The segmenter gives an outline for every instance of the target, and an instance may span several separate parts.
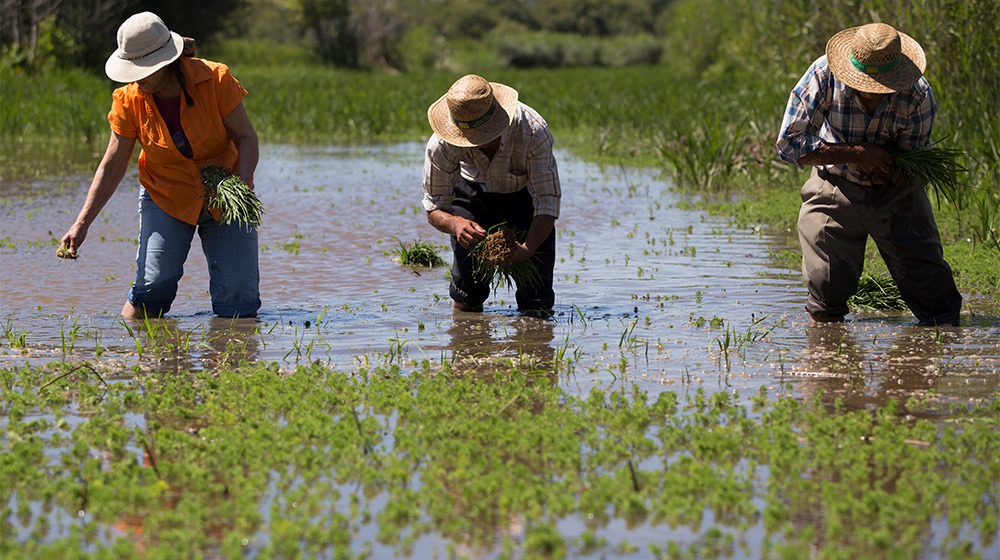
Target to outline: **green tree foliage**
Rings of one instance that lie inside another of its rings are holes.
[[[171,0],[137,0],[127,15],[144,11],[150,11],[160,16],[171,30],[203,42],[209,42],[219,35],[239,35],[239,30],[234,28],[234,16],[249,0],[216,0],[200,2],[178,2]]]
[[[397,0],[299,0],[303,26],[311,31],[316,51],[321,60],[348,67],[380,67],[394,70],[399,64],[399,44],[410,25],[407,21],[405,4]]]
[[[534,8],[535,20],[542,29],[564,33],[577,33],[583,35],[604,37],[618,34],[649,33],[653,32],[653,3],[646,0],[550,0],[537,3]]]
[[[11,0],[0,3],[0,48],[3,54],[3,65],[36,68],[52,66],[89,68],[98,71],[103,68],[103,63],[116,46],[116,32],[121,23],[135,12],[150,11],[159,15],[172,30],[200,41],[209,41],[220,32],[228,30],[233,12],[245,4],[248,0],[214,0],[210,2],[178,3],[165,0],[110,0],[99,2],[66,2],[59,0]]]

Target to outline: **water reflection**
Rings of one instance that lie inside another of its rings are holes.
[[[520,315],[500,318],[486,314],[455,311],[447,330],[448,342],[442,349],[450,349],[452,362],[474,361],[478,359],[493,360],[505,358],[515,360],[526,358],[540,367],[550,368],[556,352],[553,346],[556,323],[551,320]]]
[[[995,389],[988,369],[968,368],[970,362],[979,362],[978,344],[973,344],[971,350],[963,350],[969,340],[961,327],[945,327],[936,329],[911,325],[894,325],[889,327],[877,321],[811,325],[806,330],[807,344],[791,373],[802,378],[795,385],[803,397],[808,398],[822,390],[822,402],[832,410],[836,399],[848,410],[879,408],[892,399],[902,404],[909,398],[924,398],[932,396],[958,402],[989,398]]]

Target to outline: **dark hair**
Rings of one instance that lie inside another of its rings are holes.
[[[181,66],[180,57],[168,66],[178,81],[180,85],[185,98],[185,101],[188,107],[193,107],[193,99],[187,91],[184,73]]]

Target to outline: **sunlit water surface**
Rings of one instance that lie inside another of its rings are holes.
[[[1000,384],[1000,319],[986,311],[996,304],[967,298],[961,328],[918,328],[909,313],[853,315],[842,325],[810,326],[803,310],[806,295],[799,272],[788,269],[779,253],[798,249],[794,233],[760,224],[737,224],[687,208],[687,199],[654,171],[600,167],[558,152],[564,201],[558,227],[555,314],[551,320],[520,316],[513,308],[513,293],[500,288],[480,315],[451,311],[446,268],[411,268],[395,262],[392,250],[420,239],[441,246],[441,255],[450,261],[447,238],[427,224],[420,203],[421,143],[386,146],[264,146],[255,184],[267,212],[259,232],[262,309],[257,318],[233,321],[211,317],[206,265],[196,236],[174,306],[165,320],[148,324],[121,321],[117,316],[135,274],[137,179],[134,167],[93,226],[76,262],[56,259],[54,240],[62,236],[81,206],[91,177],[76,176],[32,182],[3,177],[0,226],[2,275],[0,362],[4,367],[60,361],[91,361],[127,373],[135,364],[151,371],[214,368],[242,360],[276,362],[286,370],[315,360],[341,371],[389,364],[410,368],[426,360],[487,369],[526,359],[545,370],[558,361],[559,383],[570,392],[638,386],[647,391],[727,391],[744,398],[761,390],[807,398],[821,389],[851,406],[874,406],[894,397],[925,396],[956,402],[971,402],[994,395]],[[621,528],[635,545],[663,540],[663,528]],[[579,522],[568,520],[564,532],[580,532]],[[416,546],[439,547],[431,538]]]

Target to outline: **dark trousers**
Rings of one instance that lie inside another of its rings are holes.
[[[452,214],[474,221],[486,230],[503,222],[519,235],[519,241],[523,241],[534,215],[534,209],[531,196],[526,189],[511,194],[489,193],[483,192],[481,185],[461,179],[455,187],[455,197],[452,203]],[[553,274],[555,259],[555,232],[554,229],[531,257],[539,272],[539,281],[531,286],[516,286],[516,300],[519,311],[549,310],[554,306]],[[469,250],[461,246],[453,234],[451,241],[454,258],[451,273],[450,297],[454,300],[471,307],[480,307],[489,296],[491,287],[488,280],[480,279],[475,273],[477,265]]]
[[[855,293],[863,267],[867,237],[872,237],[906,304],[923,325],[958,325],[962,298],[955,285],[951,270],[944,258],[938,231],[923,184],[913,184],[891,191],[867,188],[815,168],[800,192],[803,202],[798,221],[798,231],[803,254],[803,271],[809,293],[806,310],[816,316],[839,316],[848,313],[847,300]]]

